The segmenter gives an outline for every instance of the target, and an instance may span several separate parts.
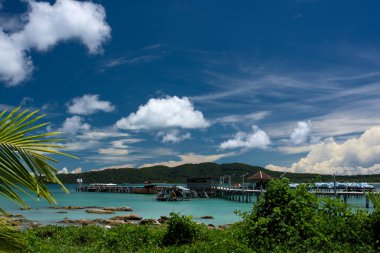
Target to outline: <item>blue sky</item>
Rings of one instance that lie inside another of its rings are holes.
[[[19,105],[47,113],[50,124],[47,130],[63,131],[66,139],[67,151],[79,157],[79,161],[64,158],[57,167],[72,171],[80,167],[82,171],[111,167],[137,167],[159,163],[171,166],[189,162],[242,162],[275,170],[347,174],[380,174],[380,117],[379,113],[380,91],[380,20],[377,11],[380,7],[379,1],[314,1],[310,0],[266,1],[79,1],[70,0],[50,1],[24,1],[0,0],[0,109],[11,109]]]

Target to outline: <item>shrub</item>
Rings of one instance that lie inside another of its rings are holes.
[[[167,222],[167,229],[163,239],[163,245],[167,246],[170,245],[180,245],[190,243],[199,238],[200,232],[200,227],[196,223],[192,221],[192,216],[181,216],[175,213],[171,213],[169,218]]]
[[[372,232],[374,236],[374,241],[375,247],[379,252],[380,250],[380,210],[377,210],[373,212],[370,217],[371,219],[371,232]]]
[[[371,220],[367,212],[361,210],[353,211],[350,206],[335,199],[324,198],[321,202],[321,205],[317,214],[318,220],[317,226],[319,234],[319,237],[324,239],[324,244],[329,247],[333,247],[337,243],[347,242],[352,245],[363,245],[371,246],[372,243]]]
[[[147,226],[135,225],[119,225],[121,226],[116,226],[111,229],[106,231],[102,239],[102,242],[99,246],[100,249],[106,249],[112,252],[135,252],[139,250],[146,251],[152,251],[146,249],[153,248],[157,248],[162,240],[162,233],[160,228],[155,228]]]
[[[266,193],[258,201],[254,206],[252,213],[242,213],[244,219],[240,226],[243,232],[243,236],[251,247],[258,247],[269,251],[274,249],[275,245],[284,245],[293,246],[297,245],[302,241],[315,235],[315,215],[318,205],[317,197],[309,193],[306,185],[301,185],[295,190],[290,188],[288,180],[283,180],[272,180],[269,184]]]
[[[240,240],[244,241],[252,248],[259,252],[281,252],[285,251],[300,252],[336,252],[337,250],[343,252],[371,252],[374,243],[373,240],[375,231],[373,219],[369,217],[367,212],[361,210],[353,212],[347,204],[342,203],[338,200],[329,198],[319,199],[313,194],[309,193],[307,185],[302,185],[294,189],[290,189],[288,179],[279,179],[270,181],[267,191],[258,201],[254,206],[252,212],[248,213],[240,213],[243,217],[243,221],[234,226],[235,234]]]

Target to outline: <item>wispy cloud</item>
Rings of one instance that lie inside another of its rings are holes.
[[[103,128],[105,129],[100,129],[89,131],[84,132],[79,135],[76,136],[76,138],[84,140],[99,140],[111,138],[129,137],[130,135],[131,134],[119,132],[112,128]],[[123,139],[124,142],[131,141],[132,144],[132,140],[128,139]]]
[[[295,154],[306,153],[308,152],[312,149],[314,144],[310,145],[302,146],[287,146],[279,147],[278,150],[283,153],[288,154]]]
[[[134,138],[124,138],[126,139],[121,139],[114,141],[111,142],[111,146],[114,148],[126,148],[130,147],[127,145],[130,144],[141,142],[145,140],[144,139]]]
[[[241,123],[243,122],[250,123],[259,121],[269,116],[270,116],[271,112],[267,111],[261,111],[259,112],[255,112],[247,114],[240,115],[238,114],[222,116],[217,118],[212,121],[212,123]]]
[[[99,71],[104,71],[108,69],[124,65],[128,65],[131,66],[135,65],[148,64],[155,61],[159,60],[165,57],[168,52],[169,51],[160,44],[153,44],[134,51],[131,51],[122,56],[111,58],[107,60],[103,61],[99,67]]]
[[[94,154],[87,155],[83,158],[85,163],[93,163],[105,165],[114,167],[120,164],[141,164],[148,160],[156,160],[160,158],[177,156],[179,153],[171,149],[165,148],[152,148],[148,149],[138,148],[134,148],[130,147],[128,150],[128,154],[121,155],[117,154],[109,154],[99,155],[98,153]]]
[[[122,65],[132,65],[145,63],[149,63],[162,58],[164,56],[160,55],[141,55],[143,56],[129,57],[121,57],[113,59],[108,60],[102,64],[101,69],[106,69],[116,67]]]
[[[128,150],[124,149],[107,148],[106,148],[101,148],[103,149],[98,149],[98,153],[101,155],[114,155],[118,156],[123,155],[127,155],[129,153]]]
[[[219,154],[207,155],[203,155],[191,153],[186,154],[178,155],[179,160],[175,161],[170,161],[153,163],[149,163],[141,165],[140,168],[145,167],[150,167],[158,165],[168,166],[169,167],[173,167],[178,166],[184,164],[191,163],[198,164],[196,163],[212,162],[216,161],[222,158],[235,155],[236,154],[232,152],[230,153]]]

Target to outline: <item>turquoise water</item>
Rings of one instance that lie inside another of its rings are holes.
[[[196,221],[206,223],[211,223],[215,225],[229,224],[240,220],[240,217],[234,214],[234,210],[248,211],[252,209],[252,203],[243,203],[220,199],[192,199],[191,201],[169,202],[160,202],[154,200],[154,195],[115,193],[75,192],[75,185],[66,185],[71,194],[65,194],[55,185],[49,185],[49,188],[58,202],[58,206],[72,205],[79,206],[89,206],[112,207],[128,206],[132,208],[133,212],[145,218],[152,218],[156,219],[163,215],[167,216],[172,212],[179,212],[186,215],[192,215]],[[30,210],[20,210],[19,206],[5,199],[0,197],[0,206],[10,213],[23,215],[30,220],[36,221],[42,224],[53,224],[65,218],[74,219],[87,219],[108,218],[126,213],[122,212],[117,212],[114,214],[91,214],[87,213],[83,210],[62,210],[68,213],[57,213],[59,210],[48,208],[49,204],[44,200],[38,202],[25,195],[26,202],[33,208]],[[365,198],[349,198],[348,201],[354,208],[365,208]],[[203,220],[199,218],[206,215],[210,215],[215,218],[211,220]],[[373,184],[379,192],[380,190],[380,184]],[[369,210],[373,210],[372,203]]]

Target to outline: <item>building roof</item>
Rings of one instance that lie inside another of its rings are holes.
[[[255,174],[249,177],[248,176],[248,180],[269,180],[273,178],[269,175],[261,171],[260,171]]]

